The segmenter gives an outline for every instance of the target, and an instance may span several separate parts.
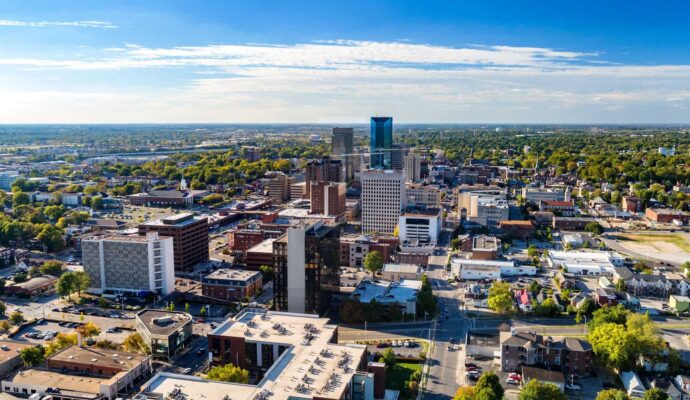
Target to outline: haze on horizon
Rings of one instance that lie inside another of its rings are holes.
[[[29,0],[0,6],[0,123],[366,123],[370,115],[394,115],[396,123],[587,124],[679,124],[690,123],[690,29],[686,22],[690,9],[688,2],[585,2],[542,5],[540,1],[512,2],[431,1],[412,5],[398,1],[330,3],[311,1],[286,1],[262,7],[238,1],[194,3],[183,1],[138,1],[106,2]]]

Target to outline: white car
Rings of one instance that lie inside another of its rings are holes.
[[[511,384],[517,385],[520,384],[520,381],[516,379],[509,377],[508,379],[507,377],[506,383]]]
[[[565,387],[567,389],[577,391],[581,390],[581,386],[573,383],[574,384],[566,384]]]

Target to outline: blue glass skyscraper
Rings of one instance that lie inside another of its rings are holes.
[[[370,167],[373,169],[391,169],[391,150],[393,146],[393,139],[392,135],[393,129],[393,121],[392,117],[371,117],[370,148],[370,158],[371,156]]]

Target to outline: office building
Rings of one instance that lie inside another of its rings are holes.
[[[267,185],[268,191],[268,196],[275,204],[281,204],[289,200],[290,200],[291,190],[291,185],[295,182],[295,178],[287,175],[281,172],[271,172]]]
[[[293,200],[301,199],[306,198],[306,187],[307,183],[305,182],[297,182],[299,183],[294,183],[290,185],[290,199]]]
[[[190,270],[197,264],[207,262],[209,258],[208,233],[208,223],[206,217],[197,217],[190,213],[182,213],[147,222],[139,225],[138,229],[140,236],[150,232],[157,232],[160,237],[173,237],[173,250],[175,271],[186,271]]]
[[[340,160],[343,164],[344,181],[351,181],[354,177],[354,171],[355,173],[354,164],[355,159],[354,152],[354,128],[333,128],[332,135],[332,157],[337,160]]]
[[[392,169],[392,163],[393,133],[393,121],[392,117],[371,117],[370,129],[370,168],[375,169]]]
[[[406,180],[409,182],[418,182],[421,178],[421,156],[411,153],[404,156],[404,169]]]
[[[263,286],[261,273],[257,271],[252,271],[232,269],[221,269],[214,271],[202,278],[202,295],[210,297],[225,300],[241,300],[247,298],[251,298],[262,290]]]
[[[146,236],[108,235],[91,237],[82,241],[82,259],[84,270],[90,277],[90,286],[89,291],[100,294],[105,293],[121,293],[126,292],[138,294],[142,292],[150,292],[162,295],[168,295],[174,291],[174,264],[173,237],[159,237],[158,232],[149,232]]]
[[[204,190],[195,190],[155,189],[148,192],[134,194],[127,196],[127,200],[130,204],[137,205],[171,207],[189,207],[193,204],[194,198],[200,198],[207,194],[208,192]]]
[[[409,148],[402,145],[393,145],[391,152],[391,169],[398,170],[403,170],[404,168],[405,157],[409,154]]]
[[[385,371],[382,363],[367,362],[366,346],[354,344],[337,344],[337,326],[328,324],[327,320],[313,315],[295,314],[258,310],[244,310],[209,333],[208,342],[212,366],[235,365],[250,371],[250,380],[257,384],[243,384],[205,380],[201,377],[161,372],[142,385],[141,399],[161,398],[171,393],[181,399],[228,400],[266,400],[314,399],[323,400],[366,400],[383,399],[385,395]]]
[[[19,173],[16,171],[2,171],[0,174],[0,189],[6,191],[11,191],[11,187],[14,182],[20,177]]]
[[[441,195],[441,191],[437,185],[426,185],[410,183],[406,183],[406,192],[408,203],[409,205],[431,207],[441,207],[441,203],[442,199]]]
[[[399,218],[399,238],[401,242],[412,241],[417,241],[422,244],[436,244],[442,228],[442,212],[440,208],[426,208],[419,207],[407,209]]]
[[[288,229],[287,233],[273,242],[274,280],[274,305],[276,310],[300,313],[312,313],[323,314],[330,308],[332,293],[338,290],[340,285],[339,270],[339,246],[340,226],[336,224],[327,224],[320,220],[302,222]]]
[[[542,201],[570,201],[571,195],[570,188],[555,188],[533,187],[524,187],[521,194],[525,201],[538,205]]]
[[[311,184],[317,182],[342,182],[342,161],[328,158],[324,158],[320,160],[313,160],[307,163],[305,170],[305,177],[306,185],[305,190],[306,198],[310,198]]]
[[[502,220],[509,220],[509,206],[506,200],[506,195],[504,190],[486,189],[488,190],[479,190],[463,192],[459,193],[459,206],[461,213],[464,209],[468,221],[487,226],[498,226]]]
[[[363,304],[369,304],[375,301],[383,306],[386,311],[392,307],[398,308],[402,314],[416,314],[416,307],[417,297],[422,285],[421,280],[413,280],[403,279],[398,282],[394,282],[379,280],[373,281],[365,280],[360,283],[351,295],[351,299],[355,300]]]
[[[346,190],[347,188],[345,183],[327,182],[316,182],[311,184],[310,214],[319,214],[327,216],[336,216],[343,220],[346,210]]]
[[[136,330],[142,337],[144,341],[150,348],[152,357],[158,359],[168,359],[183,350],[191,341],[193,320],[190,314],[183,312],[168,311],[149,309],[145,309],[135,315],[135,326]]]
[[[385,170],[368,170],[360,174],[360,178],[362,187],[362,233],[375,233],[392,234],[399,222],[400,213],[406,206],[406,193],[404,179],[404,173],[401,171]]]
[[[357,268],[362,268],[364,265],[364,260],[369,252],[376,251],[380,253],[385,264],[389,261],[398,244],[398,239],[393,236],[383,237],[381,236],[373,237],[366,235],[350,235],[348,236],[341,236],[340,241],[340,265]]]

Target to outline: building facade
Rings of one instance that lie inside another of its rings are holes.
[[[393,129],[393,121],[392,117],[371,117],[370,136],[370,168],[375,169],[382,169],[386,170],[392,168]]]
[[[362,189],[362,233],[370,233],[374,232],[386,234],[392,234],[398,224],[401,211],[406,207],[406,193],[404,179],[404,173],[401,171],[385,170],[368,170],[360,174]]]
[[[338,127],[332,129],[332,155],[334,159],[342,161],[343,165],[344,180],[351,181],[354,177],[354,162],[355,158],[354,153],[354,128],[336,128]]]
[[[196,264],[207,262],[209,258],[208,233],[208,223],[206,217],[196,217],[190,213],[182,213],[147,222],[138,226],[139,234],[143,235],[148,232],[157,232],[160,237],[173,237],[173,243],[174,263],[176,271],[186,271],[191,270]]]
[[[152,357],[158,359],[168,359],[180,352],[188,345],[192,338],[192,328],[193,320],[190,314],[183,312],[165,311],[161,310],[145,309],[135,315],[135,326],[136,330],[142,337],[144,341],[150,348]]]
[[[247,298],[251,298],[261,291],[263,286],[261,273],[257,271],[253,271],[230,269],[219,269],[207,275],[202,278],[202,294],[209,297],[226,300],[239,300]]]
[[[346,191],[347,187],[345,183],[319,181],[311,184],[310,197],[310,214],[319,214],[327,216],[335,216],[343,221],[346,210]]]
[[[405,177],[408,182],[418,182],[421,178],[421,158],[418,154],[410,153],[404,157],[404,167]]]

